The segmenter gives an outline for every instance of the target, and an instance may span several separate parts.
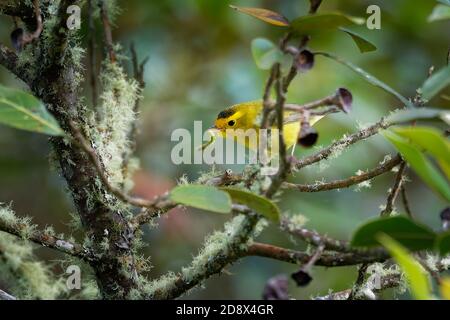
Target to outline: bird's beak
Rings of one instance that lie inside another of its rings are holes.
[[[210,127],[209,126],[208,130],[215,129],[219,129],[214,125]]]

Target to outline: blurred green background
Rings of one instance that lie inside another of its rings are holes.
[[[275,42],[283,35],[283,30],[231,10],[228,5],[261,7],[274,10],[292,19],[308,12],[308,0],[290,0],[167,0],[157,1],[129,0],[119,2],[123,10],[115,22],[114,38],[121,43],[127,55],[130,43],[135,42],[140,57],[150,56],[145,75],[147,86],[142,106],[138,154],[143,169],[136,174],[136,194],[147,197],[163,193],[173,186],[180,177],[187,175],[191,180],[199,177],[201,171],[208,171],[209,167],[189,165],[176,166],[171,163],[170,152],[174,144],[170,140],[171,132],[177,128],[193,129],[193,120],[203,120],[205,128],[210,125],[219,111],[231,104],[261,98],[267,73],[256,68],[251,55],[250,45],[252,38],[265,37]],[[382,18],[381,30],[359,29],[379,50],[361,55],[349,36],[336,32],[328,32],[312,39],[309,48],[335,53],[360,66],[408,97],[414,96],[432,66],[439,68],[445,65],[450,36],[449,22],[426,22],[436,2],[432,0],[353,1],[349,0],[324,0],[319,11],[339,10],[357,16],[367,17],[366,8],[372,4],[380,5]],[[69,232],[70,213],[74,210],[64,182],[51,163],[50,148],[46,137],[0,126],[0,202],[9,203],[19,215],[30,215],[41,227],[52,223],[58,232]],[[350,115],[332,115],[318,125],[320,136],[318,145],[325,146],[345,133],[354,132],[361,126],[372,122],[400,106],[398,102],[381,90],[370,85],[344,67],[318,56],[314,70],[297,77],[290,88],[288,102],[301,103],[324,97],[342,86],[352,91],[354,98],[354,109]],[[278,203],[287,213],[304,215],[309,220],[307,227],[340,239],[347,239],[359,224],[378,215],[392,183],[393,173],[374,179],[370,188],[354,188],[317,194],[287,192]],[[200,247],[205,236],[223,225],[226,217],[190,210],[175,210],[161,219],[159,226],[145,229],[145,240],[149,243],[144,253],[150,255],[153,266],[151,276],[156,277],[170,270],[175,272],[188,263]],[[260,299],[266,281],[277,274],[294,272],[297,266],[260,258],[248,258],[228,268],[226,273],[206,281],[204,289],[195,291],[187,298]],[[355,146],[338,158],[302,170],[291,180],[304,183],[345,177],[374,166],[387,154],[395,151],[380,136]],[[297,289],[291,281],[291,296],[302,299],[350,287],[356,276],[355,267],[326,269],[314,268],[314,280],[308,288]],[[435,229],[439,229],[439,212],[447,205],[434,194],[411,172],[411,181],[406,186],[415,217]],[[293,243],[288,236],[272,226],[262,234],[260,241],[301,250],[305,248],[301,242]],[[2,16],[0,20],[0,41],[10,46],[9,35],[14,26],[10,18]],[[1,68],[0,82],[6,86],[24,86]],[[47,249],[38,249],[41,257],[51,262],[62,257]],[[437,96],[429,105],[448,109],[449,101]],[[297,150],[297,157],[316,151],[318,146],[311,150]],[[403,212],[402,205],[397,203],[398,212]],[[100,30],[96,36],[102,40]]]

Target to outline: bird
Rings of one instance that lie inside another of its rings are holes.
[[[257,139],[256,141],[259,142],[259,132],[263,109],[263,100],[256,100],[233,105],[220,112],[214,122],[214,124],[210,129],[215,131],[221,137],[225,139],[233,139],[238,141],[238,143],[244,144],[248,149],[253,150],[257,149],[258,144],[249,144],[250,139],[240,139],[239,135],[243,135],[242,131],[246,131],[249,129],[253,129]],[[285,111],[284,114],[285,122],[283,126],[283,135],[286,148],[293,148],[298,143],[301,124],[298,116],[296,120],[289,120],[295,118],[291,116],[296,113],[292,111]],[[311,126],[318,122],[324,116],[314,116],[309,119],[309,123]],[[237,129],[242,129],[240,134],[235,133]],[[317,133],[314,140],[317,140]],[[276,125],[272,128],[276,128]]]

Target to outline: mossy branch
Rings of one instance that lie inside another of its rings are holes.
[[[323,252],[320,256],[313,264],[317,266],[332,267],[356,265],[369,262],[381,262],[389,259],[389,255],[382,251],[372,251],[374,252],[349,253]],[[296,264],[305,264],[311,261],[312,256],[304,252],[283,248],[272,245],[260,243],[253,243],[247,250],[243,252],[242,256],[258,256]]]
[[[92,259],[88,250],[81,245],[55,236],[44,231],[38,230],[36,226],[30,223],[30,219],[17,217],[9,208],[0,208],[0,231],[2,231],[18,237],[24,239],[31,241],[44,247],[46,247],[83,259],[88,260]]]
[[[360,174],[355,175],[345,179],[328,182],[321,182],[313,184],[296,184],[284,182],[282,186],[283,189],[292,189],[297,190],[303,192],[319,192],[332,190],[346,188],[353,186],[372,179],[376,177],[391,171],[395,167],[402,163],[402,158],[398,155],[391,159],[382,163],[373,169]]]

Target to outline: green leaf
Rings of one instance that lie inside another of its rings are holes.
[[[436,237],[435,233],[427,227],[417,223],[403,216],[393,216],[391,217],[385,217],[377,218],[366,223],[359,227],[354,233],[351,241],[351,245],[357,247],[371,247],[378,246],[379,244],[376,237],[381,233],[386,234],[411,250],[421,250],[433,248]]]
[[[277,26],[286,27],[290,25],[289,20],[282,15],[276,12],[270,10],[259,8],[255,8],[239,7],[230,5],[231,8],[239,12],[245,13],[269,24]]]
[[[440,234],[436,240],[436,248],[442,257],[446,256],[449,252],[450,254],[450,232],[448,232]]]
[[[432,22],[437,21],[450,19],[450,8],[448,5],[444,5],[440,4],[435,6],[432,12],[428,18],[428,22]]]
[[[280,218],[280,212],[278,207],[271,201],[266,198],[260,196],[250,192],[233,188],[225,187],[220,189],[227,192],[232,198],[233,202],[244,205],[248,207],[252,210],[270,220],[277,222],[279,222]]]
[[[170,199],[175,202],[181,204],[191,207],[219,213],[230,213],[232,208],[231,198],[227,193],[217,189],[216,187],[201,185],[181,185],[173,189],[170,193]]]
[[[450,201],[450,187],[447,181],[419,149],[407,140],[404,138],[391,131],[384,131],[382,134],[392,143],[418,175],[429,187],[443,196],[448,201]]]
[[[423,99],[430,100],[442,90],[450,85],[450,66],[446,66],[441,69],[435,72],[425,81],[420,89],[419,89],[422,95]]]
[[[430,127],[425,127],[416,126],[412,127],[400,127],[394,128],[391,130],[403,137],[409,139],[413,143],[419,146],[424,150],[428,152],[436,158],[449,179],[450,179],[450,141],[441,134],[437,129]]]
[[[0,85],[0,123],[19,129],[46,134],[54,136],[60,136],[64,134],[58,123],[46,109],[42,102],[41,102],[33,96],[21,90],[7,88]]]
[[[384,234],[380,234],[378,237],[379,242],[387,249],[405,274],[407,280],[413,297],[418,300],[428,300],[432,299],[431,294],[431,286],[427,274],[419,262],[414,259],[407,249],[390,237]]]
[[[324,52],[316,52],[315,55],[321,55],[334,60],[350,69],[355,72],[368,82],[373,85],[380,88],[393,95],[405,105],[409,107],[413,107],[412,103],[400,94],[386,84],[367,72],[361,68],[332,54]]]
[[[274,43],[264,38],[257,38],[252,41],[251,47],[252,49],[252,54],[255,62],[258,67],[263,70],[267,70],[271,68],[276,62],[282,62],[284,55]]]
[[[332,12],[328,13],[320,13],[303,16],[295,19],[291,22],[291,29],[297,34],[303,35],[317,32],[325,30],[336,29],[340,27],[357,24],[363,24],[365,20],[361,18],[349,16],[339,12]]]
[[[413,121],[417,120],[432,119],[441,119],[445,121],[446,117],[450,117],[450,112],[445,110],[440,109],[426,108],[411,108],[409,109],[402,109],[395,112],[390,115],[386,118],[386,122],[393,124],[399,124]]]
[[[352,30],[351,30],[344,28],[339,28],[339,30],[340,30],[351,36],[351,37],[359,49],[361,53],[369,52],[377,50],[377,47],[369,41],[359,34]]]

